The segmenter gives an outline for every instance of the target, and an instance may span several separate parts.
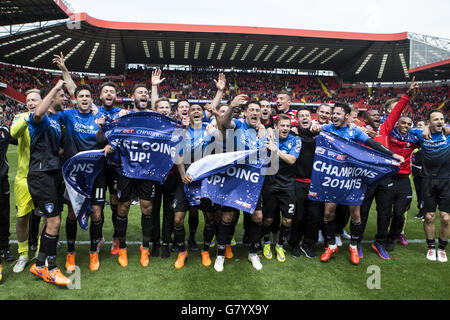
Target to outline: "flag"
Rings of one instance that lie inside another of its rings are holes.
[[[361,205],[368,186],[382,179],[396,174],[400,168],[400,164],[395,159],[380,152],[354,142],[349,141],[338,136],[327,132],[321,132],[316,138],[316,147],[313,165],[309,195],[309,199],[322,202],[331,202],[346,205]]]
[[[152,112],[135,112],[122,117],[105,125],[104,130],[106,138],[109,144],[115,148],[115,152],[109,161],[112,166],[119,174],[128,178],[150,180],[163,182],[168,173],[173,166],[175,160],[185,131],[184,127],[180,125],[174,120],[161,114]]]
[[[265,149],[258,149],[209,155],[193,163],[188,169],[186,173],[191,176],[194,182],[185,186],[185,193],[191,205],[199,205],[201,198],[208,198],[214,203],[224,206],[227,206],[250,213],[254,213],[265,177],[265,157],[258,159],[257,155],[265,152]],[[248,161],[252,159],[257,161]]]
[[[63,176],[66,187],[66,191],[69,197],[71,204],[80,226],[87,231],[88,225],[88,219],[92,212],[92,209],[90,203],[92,188],[97,177],[104,167],[106,158],[101,150],[99,150],[80,152],[65,162],[62,168]]]

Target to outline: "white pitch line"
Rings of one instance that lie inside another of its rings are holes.
[[[426,243],[426,239],[407,239],[408,243],[414,243],[412,244],[421,243]],[[127,245],[139,245],[143,243],[140,241],[126,241]],[[78,245],[90,245],[90,241],[76,241],[75,244]],[[370,243],[371,243],[375,240],[363,240],[360,242],[365,244]],[[16,240],[10,240],[9,243],[12,244],[16,244],[19,242]],[[113,241],[106,241],[105,240],[104,245],[111,245]],[[350,243],[350,241],[348,240],[342,240],[343,243]],[[200,241],[196,243],[198,244],[202,244],[204,243]],[[66,241],[61,241],[61,243],[66,244]],[[240,242],[236,243],[241,245],[244,243]]]

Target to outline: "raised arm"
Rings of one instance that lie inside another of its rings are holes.
[[[152,75],[151,80],[152,84],[151,91],[151,107],[152,111],[156,111],[156,102],[159,98],[158,91],[158,86],[166,79],[164,78],[161,79],[161,70],[159,69],[155,69],[157,70],[152,71]]]
[[[29,114],[19,114],[14,117],[14,119],[10,128],[11,132],[11,136],[16,139],[20,138],[26,130],[28,126],[28,120]]]
[[[411,83],[410,87],[406,93],[401,98],[396,104],[393,109],[389,114],[385,121],[381,126],[380,130],[386,130],[386,134],[390,134],[390,132],[394,129],[395,125],[400,117],[405,108],[409,104],[410,99],[414,99],[419,91],[419,84],[415,82],[415,77],[413,77]]]
[[[272,153],[272,157],[274,154],[289,165],[293,165],[296,162],[297,158],[296,156],[282,152],[280,150],[276,144],[275,145],[274,139],[275,138],[271,137],[266,141],[267,150],[268,148]]]
[[[244,94],[240,94],[234,98],[230,104],[229,108],[226,111],[222,116],[221,120],[224,128],[227,129],[232,129],[236,126],[232,120],[233,110],[238,107],[244,104],[248,96]],[[218,120],[218,124],[219,126],[219,122]]]
[[[52,101],[57,92],[61,89],[65,83],[64,81],[60,79],[57,83],[50,91],[36,108],[33,115],[33,120],[36,122],[40,122],[44,116],[47,112],[49,108],[52,103]]]
[[[65,67],[64,57],[62,52],[61,51],[59,56],[55,54],[53,59],[53,63],[57,65],[60,70],[62,71],[62,75],[63,79],[65,82],[65,86],[68,91],[70,95],[72,100],[75,99],[75,93],[76,85],[71,76],[66,66]]]

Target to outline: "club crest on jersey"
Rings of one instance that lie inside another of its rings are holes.
[[[52,203],[47,203],[45,206],[46,209],[48,213],[52,213],[54,209],[54,204]]]

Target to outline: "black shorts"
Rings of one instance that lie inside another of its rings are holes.
[[[142,200],[153,201],[155,194],[157,182],[155,181],[139,179],[128,178],[118,174],[117,193],[119,202],[126,202],[131,201],[135,196]]]
[[[118,174],[114,169],[110,167],[106,167],[105,170],[105,183],[108,190],[111,195],[117,195],[118,175]]]
[[[106,180],[105,171],[102,170],[99,174],[94,182],[91,192],[91,205],[102,206],[104,206],[106,197]],[[68,194],[65,188],[65,184],[64,183],[63,202],[63,203],[67,205],[71,205],[70,199]]]
[[[174,205],[174,212],[186,212],[191,206],[185,194],[184,189],[184,185],[181,181],[177,187],[175,193],[174,202],[173,207]],[[203,197],[200,201],[200,205],[195,207],[197,207],[204,212],[208,212],[213,213],[216,209],[210,199],[204,198]]]
[[[62,212],[63,206],[63,192],[65,191],[61,170],[57,170],[53,171],[29,172],[27,177],[28,189],[39,215],[49,218],[57,216]]]
[[[424,177],[422,181],[422,192],[424,204],[424,212],[435,212],[437,207],[441,211],[449,213],[450,211],[450,179],[441,179],[433,177]]]
[[[97,177],[94,183],[91,193],[91,205],[104,206],[105,202],[106,194],[106,177],[105,172],[106,171],[102,170]]]
[[[277,186],[269,184],[265,184],[262,189],[263,209],[263,214],[264,218],[273,219],[277,213],[278,215],[281,210],[281,213],[284,218],[291,219],[294,217],[296,204],[295,188],[289,189],[285,188],[281,188]]]

